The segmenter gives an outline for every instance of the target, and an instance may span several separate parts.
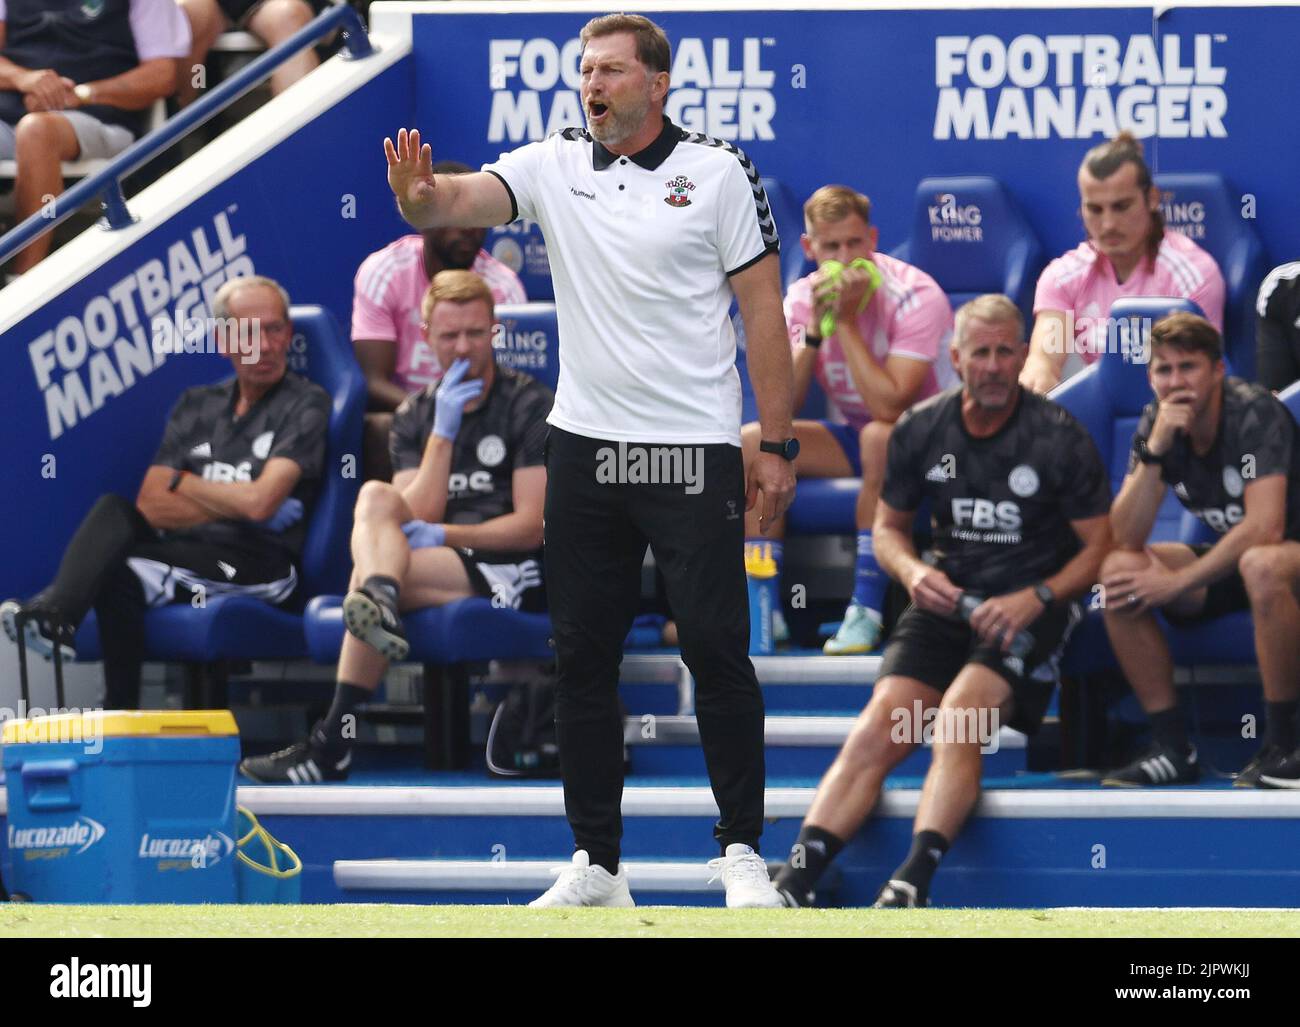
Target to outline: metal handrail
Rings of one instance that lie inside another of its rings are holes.
[[[121,188],[121,180],[163,150],[228,107],[301,50],[340,27],[349,59],[362,59],[374,53],[359,13],[345,3],[327,10],[289,38],[261,56],[111,160],[104,167],[55,198],[56,215],[50,218],[43,208],[0,238],[0,265],[33,240],[56,226],[99,194],[108,228],[118,230],[134,223]]]

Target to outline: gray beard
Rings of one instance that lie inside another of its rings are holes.
[[[607,147],[620,144],[633,135],[641,126],[649,109],[648,101],[636,111],[628,110],[614,115],[611,123],[599,128],[592,126],[588,117],[588,129],[592,137]]]

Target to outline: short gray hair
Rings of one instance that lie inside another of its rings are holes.
[[[1024,342],[1024,319],[1020,310],[1010,298],[1002,294],[984,294],[963,304],[956,313],[952,344],[959,347],[963,339],[967,322],[973,319],[989,324],[1014,324],[1017,342]]]
[[[220,287],[214,296],[212,303],[212,317],[219,319],[230,319],[229,304],[234,294],[241,289],[251,287],[264,287],[273,289],[278,293],[283,303],[284,315],[288,319],[290,308],[290,298],[286,290],[276,281],[268,277],[258,275],[232,277]]]

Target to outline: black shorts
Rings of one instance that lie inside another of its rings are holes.
[[[893,674],[913,678],[943,693],[966,664],[974,664],[989,668],[1006,680],[1012,691],[1013,707],[1009,726],[1030,735],[1038,729],[1058,680],[1060,657],[1071,632],[1083,615],[1077,603],[1055,604],[1028,627],[1035,640],[1035,646],[1023,661],[983,641],[964,620],[951,620],[909,605],[900,618],[887,644],[877,680]]]
[[[1190,614],[1180,614],[1167,610],[1161,611],[1168,621],[1179,623],[1192,623],[1210,619],[1237,611],[1250,609],[1250,600],[1242,578],[1238,570],[1234,570],[1227,576],[1206,586],[1206,598],[1204,604],[1197,612]],[[1199,560],[1213,547],[1213,543],[1196,543],[1189,546]]]
[[[164,534],[157,539],[137,543],[127,556],[127,563],[140,581],[147,605],[152,607],[180,601],[194,601],[195,597],[214,597],[222,595],[244,595],[280,606],[293,597],[299,583],[297,571],[288,554],[269,547],[245,547],[217,542],[180,532]]]
[[[491,599],[496,606],[532,613],[541,613],[547,610],[542,551],[516,552],[479,550],[454,548],[460,558],[476,595]]]

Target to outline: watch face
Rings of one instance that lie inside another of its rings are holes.
[[[784,455],[788,461],[794,461],[800,453],[800,444],[797,438],[790,438],[785,444],[785,451]]]

